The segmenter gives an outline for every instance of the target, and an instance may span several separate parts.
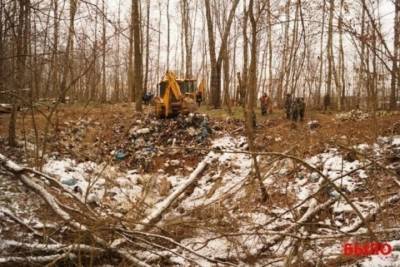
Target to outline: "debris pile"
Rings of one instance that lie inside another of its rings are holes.
[[[60,142],[55,142],[52,151],[62,150],[64,154],[71,154],[83,161],[91,160],[96,162],[111,161],[117,162],[122,167],[128,169],[139,169],[144,172],[149,172],[154,169],[156,165],[161,166],[164,162],[166,158],[183,160],[190,158],[197,157],[205,153],[200,150],[192,150],[188,148],[199,145],[206,147],[210,146],[209,138],[213,131],[213,127],[206,116],[202,114],[194,114],[192,113],[187,116],[179,116],[173,119],[155,120],[151,117],[143,118],[136,118],[128,127],[125,120],[116,118],[111,127],[89,119],[81,120],[74,122],[68,121],[63,124],[63,129],[59,132]],[[56,147],[60,143],[62,147]]]
[[[346,120],[359,121],[369,118],[370,114],[361,110],[357,109],[350,111],[336,114],[335,116],[337,120],[346,121]]]
[[[349,120],[354,121],[359,121],[367,119],[373,117],[374,114],[371,112],[366,112],[359,109],[355,109],[350,111],[336,114],[335,116],[337,120],[345,121]],[[397,111],[389,111],[381,110],[375,112],[375,116],[378,117],[385,117],[390,116],[397,115],[400,113]]]
[[[313,121],[309,121],[307,124],[310,130],[314,130],[320,127],[320,123],[316,120],[311,120]]]

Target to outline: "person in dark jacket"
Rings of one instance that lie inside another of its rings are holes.
[[[264,93],[260,98],[260,103],[261,113],[263,116],[267,114],[267,95]]]
[[[142,98],[142,100],[145,105],[149,105],[152,100],[154,96],[154,94],[147,92],[145,92]]]
[[[285,98],[284,106],[286,114],[286,118],[289,119],[291,119],[291,113],[293,102],[293,101],[292,97],[290,93],[288,93]]]
[[[196,101],[199,107],[200,107],[201,104],[203,100],[203,96],[201,91],[198,91],[196,94]]]

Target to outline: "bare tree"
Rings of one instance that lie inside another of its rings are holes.
[[[130,101],[135,101],[135,97],[136,95],[135,91],[136,86],[134,80],[134,70],[133,63],[134,43],[134,26],[133,28],[135,16],[134,18],[134,2],[137,0],[132,0],[131,7],[130,21],[129,30],[129,41],[128,62],[128,82],[127,80],[128,86],[128,90],[130,98]]]
[[[143,88],[145,93],[148,89],[148,85],[149,69],[150,48],[150,0],[147,0],[146,3],[146,44],[145,63],[145,69],[144,86]]]
[[[222,35],[220,49],[217,57],[215,40],[213,26],[213,22],[211,14],[211,6],[209,0],[205,0],[206,15],[208,35],[209,47],[209,51],[211,66],[211,77],[210,84],[211,98],[211,102],[214,108],[220,108],[221,104],[221,74],[222,58],[224,51],[226,48],[231,25],[232,23],[236,8],[240,0],[234,0],[228,16],[226,26]]]
[[[73,74],[69,71],[72,69],[72,57],[74,40],[74,36],[75,32],[74,25],[75,16],[77,11],[79,0],[70,0],[69,26],[68,31],[67,44],[64,57],[63,69],[63,73],[61,82],[60,87],[60,101],[65,104],[67,89],[67,83],[69,76],[69,74]],[[70,78],[73,79],[73,77]]]
[[[102,83],[101,98],[100,98],[102,103],[105,103],[107,99],[107,92],[106,75],[107,77],[106,68],[106,49],[107,45],[106,34],[106,24],[105,19],[106,15],[105,4],[105,0],[102,0],[102,14],[103,12],[102,21]]]
[[[397,106],[397,101],[396,97],[398,93],[398,88],[400,85],[400,75],[398,65],[399,58],[400,40],[400,0],[396,0],[394,4],[395,4],[394,28],[394,42],[393,47],[394,49],[392,62],[391,81],[390,105],[390,109],[395,109]],[[396,83],[397,81],[397,85],[396,87]]]
[[[9,125],[8,140],[9,146],[17,146],[16,135],[16,127],[17,107],[19,102],[18,99],[21,95],[21,92],[25,85],[26,68],[27,44],[29,38],[28,33],[29,18],[28,16],[30,8],[30,0],[20,0],[14,5],[17,6],[18,4],[18,14],[16,24],[16,33],[15,37],[16,49],[16,70],[14,76],[13,88],[11,98],[12,107],[10,120]]]
[[[134,74],[135,92],[135,105],[136,111],[142,111],[142,103],[143,81],[142,58],[140,31],[141,25],[140,13],[139,12],[140,0],[133,0],[132,4],[133,13],[132,11],[133,19],[133,26],[134,48],[134,64],[135,70]]]

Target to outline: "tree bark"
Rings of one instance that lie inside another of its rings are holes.
[[[144,92],[148,91],[148,83],[149,69],[150,45],[150,4],[150,0],[147,0],[146,5],[146,45],[145,64],[145,71],[144,86],[143,88]]]
[[[135,16],[134,15],[134,2],[137,0],[132,0],[131,7],[131,15],[129,29],[129,41],[128,62],[128,89],[130,101],[133,102],[135,101],[135,89],[134,76],[133,57],[133,53],[134,47],[133,43],[134,35],[134,26],[133,28]]]
[[[62,103],[65,103],[67,90],[67,82],[69,77],[71,65],[71,54],[73,51],[74,36],[75,32],[74,25],[75,16],[77,11],[78,1],[80,0],[70,0],[70,11],[69,26],[68,31],[67,44],[65,52],[64,61],[62,80],[60,86],[60,94],[59,98]],[[71,79],[73,78],[72,76]]]
[[[141,22],[140,18],[139,7],[139,0],[133,0],[133,7],[132,5],[133,10],[132,14],[133,14],[134,48],[134,58],[135,70],[134,74],[135,90],[135,107],[136,111],[142,111],[142,99],[143,85],[142,54],[141,47],[140,32]]]
[[[209,49],[211,65],[211,79],[210,83],[211,99],[211,103],[214,108],[217,109],[221,107],[221,72],[222,56],[226,49],[231,25],[232,23],[236,8],[240,0],[234,0],[232,5],[224,31],[222,35],[220,48],[219,53],[217,59],[216,51],[216,47],[213,29],[213,22],[211,16],[211,11],[210,0],[205,0],[206,14],[209,44]]]
[[[102,85],[101,102],[104,103],[107,101],[107,96],[106,73],[106,52],[107,54],[106,47],[107,43],[106,36],[106,27],[105,18],[106,14],[105,7],[105,0],[102,0],[102,14],[103,12],[102,21],[102,47]]]
[[[399,62],[400,30],[400,0],[396,0],[395,3],[395,7],[394,30],[394,45],[393,43],[394,50],[392,62],[391,81],[390,107],[392,109],[398,108],[397,107],[397,99],[396,99],[398,87],[400,86],[400,84],[395,84],[399,82],[400,82],[400,77],[396,77],[399,76],[399,71],[398,66]]]

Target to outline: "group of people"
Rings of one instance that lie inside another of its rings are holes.
[[[294,98],[290,93],[287,93],[285,98],[284,107],[287,119],[297,122],[298,121],[302,121],[304,120],[305,110],[305,102],[303,97],[298,97]],[[260,102],[261,114],[264,116],[272,113],[272,103],[271,98],[264,93],[260,98]]]
[[[305,102],[303,97],[299,97],[293,98],[291,94],[289,92],[286,96],[284,106],[286,114],[286,118],[296,122],[298,121],[302,121],[304,120],[305,108]]]

